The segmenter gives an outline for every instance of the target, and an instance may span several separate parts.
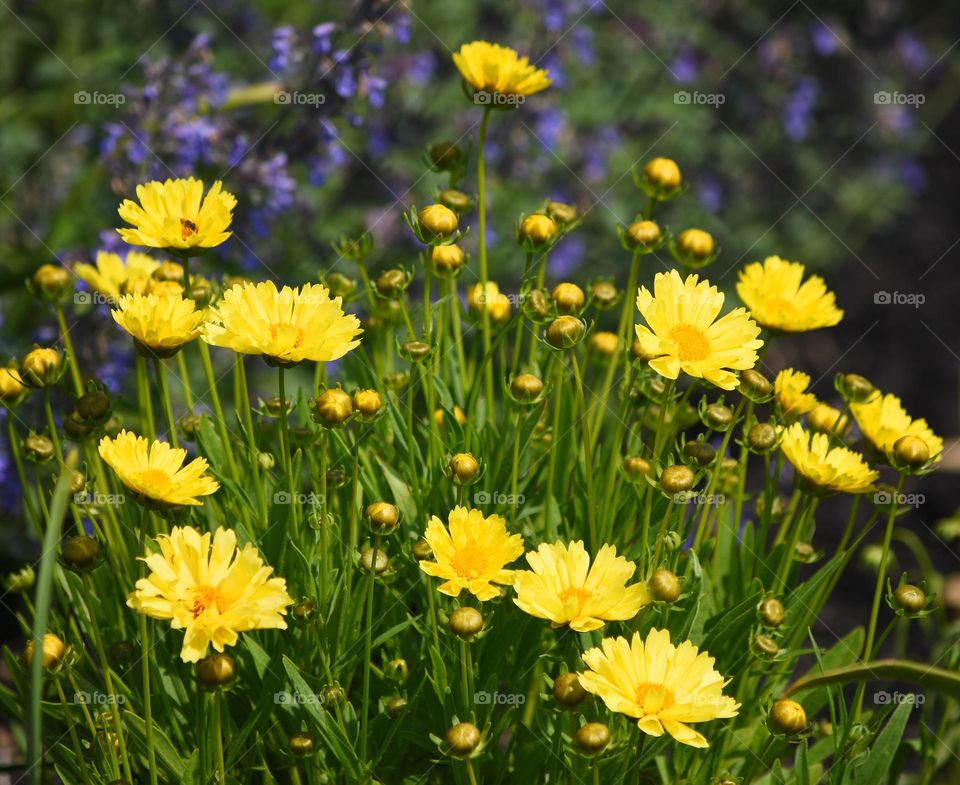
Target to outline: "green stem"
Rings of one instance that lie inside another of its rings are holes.
[[[141,642],[141,668],[144,710],[144,716],[146,743],[151,785],[158,785],[158,777],[155,748],[151,691],[150,680],[150,634],[147,616],[142,611],[138,613],[139,630]],[[144,508],[141,514],[139,537],[141,554],[145,557],[147,553],[147,527],[149,516],[148,510]],[[146,578],[146,565],[144,561],[140,561],[140,578]]]
[[[66,322],[62,305],[58,300],[54,306],[57,320],[62,339],[67,355],[67,360],[70,371],[75,393],[78,397],[84,393],[82,378],[79,369],[78,361],[69,332]]]
[[[724,434],[706,490],[706,496],[707,500],[713,497],[718,483],[722,465],[731,437],[746,403],[747,399],[742,398],[735,410],[730,426]],[[711,504],[705,502],[697,527],[694,544],[694,550],[699,550],[706,536],[707,528],[706,524],[707,518],[712,508]]]
[[[204,341],[197,341],[205,377],[208,387],[219,437],[221,441],[228,466],[228,474],[235,482],[239,482],[234,456],[218,391],[208,347]]]
[[[364,649],[360,741],[360,760],[367,762],[370,685],[374,609],[375,577],[377,559],[379,544],[379,537],[375,537],[372,550],[371,567],[368,578],[366,616],[364,627]]]
[[[139,407],[141,415],[141,427],[145,428],[147,438],[152,442],[156,437],[156,427],[152,400],[147,375],[145,358],[137,351],[135,361]]]
[[[599,546],[596,527],[596,510],[593,479],[594,471],[592,447],[590,442],[586,403],[584,393],[581,368],[575,351],[571,351],[571,361],[575,378],[580,412],[585,465],[585,473],[587,492],[588,529],[591,548],[595,553]]]
[[[476,174],[478,227],[479,236],[478,243],[479,271],[481,290],[485,294],[488,280],[488,267],[486,233],[485,167],[484,162],[484,150],[488,124],[490,116],[490,108],[485,106],[478,135],[477,156],[477,170]],[[484,355],[486,359],[484,367],[488,419],[493,420],[494,402],[494,378],[491,351],[491,334],[489,309],[485,306],[481,311],[481,324]]]
[[[285,393],[285,370],[282,365],[277,368],[278,374],[278,394],[280,402],[280,447],[282,464],[286,478],[290,504],[292,505],[292,516],[295,530],[299,533],[299,505],[297,501],[296,485],[293,470],[293,463],[290,446],[287,399]]]
[[[222,718],[222,704],[223,698],[221,689],[214,696],[214,708],[215,730],[218,765],[219,781],[220,785],[226,785],[226,780]]]
[[[555,389],[553,390],[554,400],[554,408],[551,431],[552,440],[548,462],[547,481],[543,512],[543,527],[547,536],[552,542],[556,537],[556,522],[548,517],[550,507],[549,502],[553,494],[553,489],[556,470],[560,424],[560,417],[562,408],[563,390],[563,362],[558,356],[555,360],[556,366]]]
[[[169,391],[166,369],[163,359],[155,357],[153,361],[155,377],[160,394],[161,402],[165,417],[169,435],[169,440],[174,449],[179,447],[178,439]]]
[[[235,357],[235,372],[238,378],[238,385],[241,401],[241,408],[245,431],[254,486],[261,518],[259,522],[263,527],[267,525],[268,508],[260,472],[259,451],[252,415],[249,393],[248,381],[246,375],[243,355],[238,353]]]

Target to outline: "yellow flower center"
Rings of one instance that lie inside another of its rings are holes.
[[[710,349],[709,341],[701,330],[691,325],[682,324],[674,327],[669,331],[669,336],[677,345],[677,354],[680,360],[686,362],[703,360],[709,355]]]
[[[456,573],[461,577],[470,578],[475,578],[482,574],[485,570],[486,563],[483,553],[476,549],[464,549],[456,552],[451,559],[451,565]]]
[[[181,238],[185,240],[198,232],[198,227],[196,223],[188,219],[180,218],[181,230]]]
[[[766,306],[766,310],[771,313],[790,319],[795,318],[798,314],[798,310],[794,303],[787,299],[779,297],[773,297],[768,299]]]
[[[299,349],[305,338],[304,331],[294,325],[280,323],[271,325],[270,332],[272,341],[281,345]]]
[[[564,606],[567,606],[570,602],[575,602],[578,609],[581,609],[591,597],[592,593],[587,589],[580,587],[570,587],[561,592],[559,596]]]
[[[661,683],[642,682],[637,686],[635,696],[637,705],[647,714],[654,714],[667,709],[674,705],[676,701],[673,691]]]
[[[171,477],[165,472],[158,469],[147,469],[139,474],[138,477],[140,484],[153,490],[160,492],[166,491],[171,485]]]
[[[198,617],[208,609],[212,607],[216,607],[218,611],[222,613],[224,609],[222,600],[218,595],[215,587],[205,586],[199,586],[194,589],[194,600],[192,610],[194,618]]]

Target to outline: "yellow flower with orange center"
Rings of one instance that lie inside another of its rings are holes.
[[[552,83],[546,70],[538,68],[529,62],[528,57],[522,57],[513,49],[484,41],[475,41],[461,46],[459,52],[453,54],[453,60],[465,81],[477,91],[514,96],[528,96],[544,90]]]
[[[541,544],[538,549],[525,555],[531,569],[515,572],[513,585],[517,594],[514,602],[525,612],[535,617],[551,621],[554,627],[567,626],[578,632],[587,632],[600,628],[608,621],[632,619],[651,599],[645,583],[625,586],[636,570],[635,564],[617,555],[615,546],[605,545],[601,547],[592,566],[582,541],[568,543]]]
[[[420,567],[425,573],[434,577],[443,578],[445,582],[438,587],[439,592],[455,597],[465,589],[483,602],[498,596],[499,591],[494,584],[512,584],[515,572],[505,567],[524,552],[522,537],[518,534],[509,535],[505,520],[499,515],[484,516],[481,511],[457,506],[448,516],[449,530],[438,517],[433,516],[428,524],[424,537],[432,550],[434,561],[420,561]]]
[[[743,308],[738,308],[719,318],[725,295],[707,281],[699,281],[697,274],[691,274],[684,281],[676,270],[656,275],[652,295],[644,286],[639,289],[636,302],[637,307],[648,326],[636,325],[635,329],[642,353],[650,358],[649,365],[655,371],[668,379],[676,379],[681,372],[696,378],[702,378],[723,389],[734,390],[738,382],[734,371],[752,368],[758,360],[757,350],[764,344],[758,338],[760,329]]]
[[[601,645],[585,652],[581,657],[589,669],[578,675],[581,686],[589,693],[599,696],[610,711],[633,718],[642,732],[657,738],[667,733],[680,743],[701,748],[709,747],[707,739],[688,724],[736,717],[740,704],[733,698],[722,693],[727,681],[714,667],[715,660],[688,640],[674,647],[667,630],[652,629],[644,640],[638,632],[629,640],[623,637],[604,638]]]
[[[834,293],[829,291],[821,277],[814,275],[803,281],[805,267],[802,263],[786,261],[777,256],[769,256],[761,263],[755,262],[746,266],[739,274],[737,293],[758,323],[766,328],[790,332],[801,332],[836,325],[843,318],[843,311],[837,308]]]
[[[170,533],[156,538],[160,551],[145,555],[144,560],[150,573],[136,582],[136,589],[128,596],[127,606],[154,619],[169,620],[173,629],[185,631],[181,654],[183,662],[197,662],[207,654],[211,646],[218,652],[236,644],[241,632],[259,629],[287,629],[284,617],[287,607],[293,603],[283,578],[271,577],[274,569],[264,564],[257,549],[249,543],[239,549],[234,531],[220,528],[214,534],[202,533],[191,527],[174,527]]]

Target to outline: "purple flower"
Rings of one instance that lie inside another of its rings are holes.
[[[807,136],[813,117],[813,113],[818,92],[818,82],[812,77],[806,76],[802,77],[788,98],[782,113],[782,121],[786,137],[795,142],[801,141]]]

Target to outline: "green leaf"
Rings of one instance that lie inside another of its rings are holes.
[[[892,714],[884,729],[875,739],[863,765],[856,769],[852,781],[852,785],[881,785],[888,780],[890,767],[903,735],[913,704],[909,702],[899,703]]]
[[[836,668],[801,678],[788,687],[784,695],[789,695],[824,684],[859,682],[872,680],[899,681],[920,685],[931,691],[941,693],[960,700],[960,673],[950,671],[925,664],[906,660],[887,659]]]
[[[398,477],[388,465],[380,456],[376,456],[377,462],[381,469],[393,496],[394,502],[407,522],[417,522],[417,507],[410,492],[409,485]]]

